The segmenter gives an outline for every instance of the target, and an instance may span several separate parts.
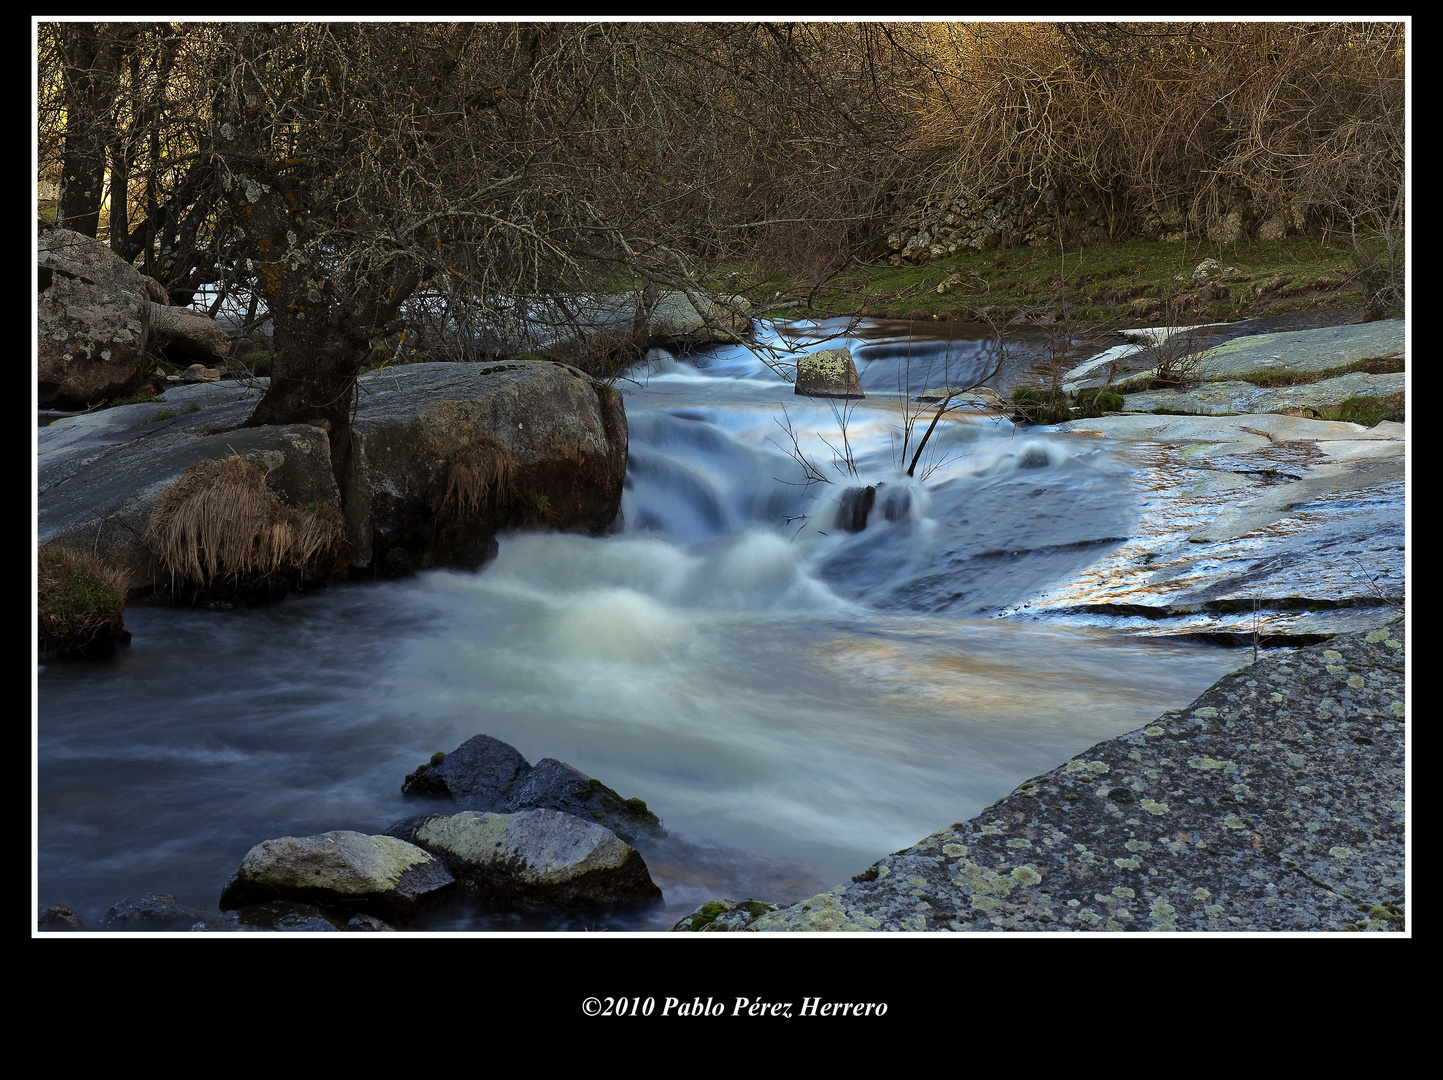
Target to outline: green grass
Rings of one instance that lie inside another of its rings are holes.
[[[891,266],[881,263],[849,267],[817,291],[813,300],[814,311],[892,318],[972,318],[974,310],[997,320],[1023,315],[1051,315],[1070,309],[1071,318],[1083,325],[1142,324],[1163,312],[1171,295],[1180,298],[1189,316],[1205,321],[1232,321],[1267,311],[1298,310],[1323,304],[1361,303],[1363,295],[1353,276],[1351,253],[1341,240],[1299,237],[1273,241],[1221,245],[1141,240],[1102,244],[1064,252],[1054,248],[1027,247],[967,253],[918,265]],[[756,305],[792,302],[781,314],[803,316],[804,283],[778,274],[764,275],[734,263],[715,268],[709,282],[721,289],[739,272],[742,289]],[[1190,276],[1199,262],[1210,257],[1239,271],[1237,277],[1193,283]]]

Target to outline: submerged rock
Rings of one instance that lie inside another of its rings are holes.
[[[865,529],[877,495],[877,486],[869,485],[865,487],[849,487],[840,494],[833,527],[848,532],[859,532]]]
[[[40,905],[37,916],[37,929],[42,932],[71,932],[82,931],[84,927],[78,915],[71,909],[62,905]]]
[[[126,898],[111,906],[101,920],[100,929],[110,931],[164,931],[189,930],[198,924],[202,926],[215,918],[214,913],[181,902],[172,894],[143,894]]]

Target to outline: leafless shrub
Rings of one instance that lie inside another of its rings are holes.
[[[301,510],[283,503],[266,487],[264,471],[245,459],[234,457],[218,462],[196,462],[159,498],[144,538],[171,579],[173,592],[231,592],[244,596],[272,594],[307,580],[330,577],[345,543],[345,526],[337,507],[319,502]]]
[[[1187,389],[1199,385],[1208,374],[1208,354],[1213,338],[1213,331],[1211,327],[1186,324],[1184,315],[1176,305],[1168,304],[1165,308],[1166,320],[1164,325],[1150,330],[1141,344],[1154,370],[1150,385],[1150,389]]]
[[[1230,209],[1244,208],[1244,226],[1272,218],[1295,230],[1389,206],[1403,182],[1405,26],[1399,22],[1305,23],[1231,22],[1148,23],[1144,22],[933,24],[928,55],[936,84],[922,105],[918,148],[934,156],[919,192],[938,202],[961,193],[980,195],[1007,190],[1047,195],[1057,233],[1067,229],[1079,198],[1099,213],[1111,234],[1127,234],[1151,211],[1170,206],[1183,210],[1195,230],[1214,224]]]

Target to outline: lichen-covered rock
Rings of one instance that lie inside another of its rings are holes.
[[[99,241],[62,228],[42,230],[37,251],[40,290],[37,307],[37,359],[38,401],[41,408],[84,408],[114,396],[133,393],[145,375],[148,326],[152,304],[140,273]]]
[[[402,918],[414,913],[422,904],[441,897],[455,881],[442,864],[420,848],[390,835],[370,836],[354,831],[334,831],[310,837],[282,837],[262,842],[250,850],[222,893],[220,904],[225,910],[273,900],[290,900]]]
[[[743,930],[760,917],[778,909],[777,905],[750,899],[739,901],[720,899],[705,903],[671,926],[671,932],[726,932]]]
[[[639,854],[605,827],[554,810],[532,809],[510,815],[466,811],[453,815],[429,815],[397,823],[387,832],[419,846],[442,860],[457,878],[471,886],[485,900],[525,907],[580,907],[605,904],[657,903],[663,899]]]
[[[865,397],[849,348],[818,351],[797,357],[794,393],[816,397],[843,398],[861,398]]]

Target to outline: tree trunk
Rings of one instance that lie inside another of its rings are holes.
[[[105,171],[105,143],[102,120],[105,111],[98,100],[103,87],[98,66],[103,49],[97,27],[91,23],[75,23],[64,26],[62,33],[64,96],[67,118],[56,224],[92,238],[97,236]]]

